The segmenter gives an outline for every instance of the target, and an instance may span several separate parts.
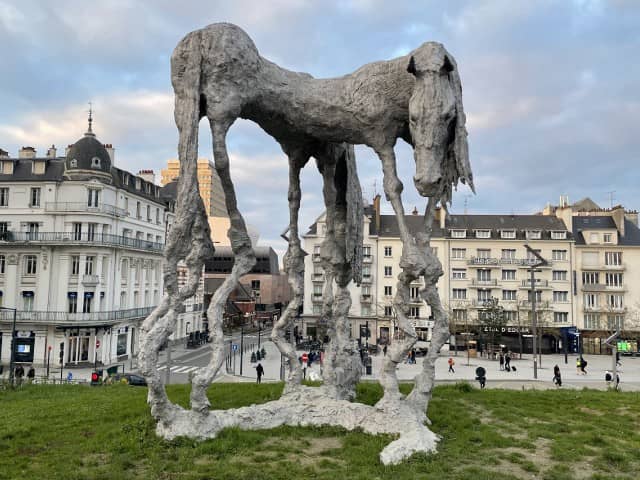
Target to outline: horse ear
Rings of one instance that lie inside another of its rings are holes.
[[[411,56],[410,59],[409,63],[407,67],[407,71],[415,76],[417,73],[415,65],[415,61],[413,56]]]
[[[444,58],[443,64],[441,68],[441,72],[445,73],[449,73],[453,71],[454,67],[450,59],[446,54]]]

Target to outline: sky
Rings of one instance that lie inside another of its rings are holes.
[[[426,41],[440,41],[456,59],[462,80],[470,156],[477,194],[462,184],[454,195],[450,212],[476,214],[502,213],[529,214],[540,210],[548,203],[557,204],[560,195],[568,195],[571,203],[588,196],[603,207],[619,204],[632,209],[640,209],[638,156],[640,151],[640,2],[632,0],[443,1],[331,0],[138,1],[0,0],[0,147],[16,157],[20,146],[33,146],[43,155],[52,143],[62,152],[86,131],[88,102],[92,102],[96,137],[116,147],[116,166],[128,170],[153,169],[157,172],[176,154],[178,137],[173,118],[173,97],[170,79],[170,55],[181,38],[189,32],[219,21],[237,23],[252,37],[262,56],[286,68],[324,78],[344,75],[366,63],[404,55]],[[287,189],[288,165],[279,145],[255,124],[238,119],[228,134],[232,174],[245,220],[260,232],[260,243],[283,253],[286,245],[279,235],[288,225]],[[323,212],[320,177],[312,161],[302,173],[301,232]],[[400,139],[396,147],[399,174],[405,186],[403,200],[406,208],[422,210],[425,203],[413,186],[414,161],[410,147]],[[368,147],[357,146],[356,153],[363,192],[369,200],[383,189],[380,161]],[[204,119],[200,131],[200,156],[212,159],[211,138]],[[386,203],[382,211],[392,213]]]

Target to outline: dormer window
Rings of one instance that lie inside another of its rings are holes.
[[[101,162],[99,157],[93,157],[91,161],[91,167],[94,168],[101,168]]]
[[[451,237],[454,238],[466,238],[466,230],[452,229],[451,232]]]
[[[501,233],[501,238],[506,239],[515,239],[516,237],[516,231],[514,230],[502,230]]]
[[[77,159],[73,159],[69,162],[70,168],[77,168]]]
[[[45,161],[41,161],[33,160],[32,165],[32,174],[37,175],[41,175],[45,173]]]
[[[527,231],[527,239],[541,239],[541,231],[539,230],[531,230]]]
[[[551,239],[558,240],[562,240],[566,239],[566,232],[564,231],[552,231],[551,234]]]
[[[491,238],[491,231],[489,230],[475,230],[476,238]]]

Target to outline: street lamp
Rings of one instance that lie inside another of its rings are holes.
[[[17,309],[13,308],[5,307],[0,307],[0,310],[13,311],[13,320],[11,334],[11,344],[9,374],[9,379],[10,385],[13,385],[14,377],[14,368],[15,356],[14,358],[15,350],[15,337],[17,314]]]
[[[548,263],[539,253],[526,244],[524,245],[527,250],[540,261],[531,265],[529,268],[530,272],[531,292],[531,310],[532,314],[533,352],[534,379],[537,379],[537,369],[538,365],[537,358],[537,329],[536,306],[535,274],[536,269],[539,267],[548,265]]]

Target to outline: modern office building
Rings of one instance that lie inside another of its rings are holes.
[[[212,162],[204,157],[197,160],[197,167],[198,185],[208,216],[213,217],[228,217],[224,200],[224,192],[218,175]],[[171,159],[167,161],[167,168],[161,170],[161,183],[163,186],[175,180],[179,177],[180,169],[180,162],[176,159]]]
[[[57,367],[60,357],[66,365],[100,362],[106,364],[130,359],[137,351],[137,336],[140,323],[159,302],[163,294],[163,245],[172,222],[175,197],[169,194],[172,187],[163,188],[115,166],[112,146],[102,144],[91,130],[90,122],[88,132],[59,157],[53,145],[44,156],[38,156],[34,148],[24,146],[16,159],[3,150],[0,157],[0,300],[6,309],[0,312],[0,362],[5,366],[9,364],[13,318],[16,309],[16,361],[45,365],[49,361]],[[182,326],[191,321],[192,328],[201,322],[200,306],[194,304],[183,315]]]

